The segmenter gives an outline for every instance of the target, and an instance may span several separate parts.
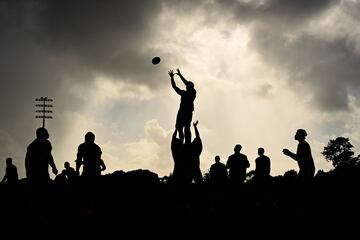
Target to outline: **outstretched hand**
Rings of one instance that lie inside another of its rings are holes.
[[[168,73],[171,78],[174,77],[174,73],[173,70],[169,70]]]
[[[177,70],[176,74],[180,76],[181,76],[181,73],[178,67]]]
[[[283,154],[289,156],[291,153],[288,149],[283,149]]]
[[[198,123],[198,119],[196,122],[193,122],[193,126],[196,127],[197,127]]]
[[[57,168],[53,168],[52,171],[55,176],[56,174],[57,176],[58,172]]]

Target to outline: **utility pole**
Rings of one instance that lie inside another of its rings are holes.
[[[42,127],[45,128],[45,119],[52,119],[52,116],[48,115],[46,115],[47,113],[49,114],[53,112],[52,110],[48,110],[45,108],[51,108],[54,106],[50,104],[46,104],[49,102],[53,102],[53,99],[51,99],[46,97],[42,97],[40,98],[36,98],[35,101],[38,102],[42,102],[41,104],[37,104],[34,106],[42,108],[40,109],[42,110],[37,110],[34,112],[39,113],[43,115],[36,115],[35,118],[42,118],[43,120]]]

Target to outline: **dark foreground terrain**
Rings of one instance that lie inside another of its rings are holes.
[[[250,181],[246,184],[239,186],[224,185],[216,186],[207,182],[196,185],[181,186],[160,180],[156,174],[146,170],[138,170],[125,173],[121,171],[94,179],[85,179],[81,177],[68,182],[52,182],[40,185],[28,183],[24,178],[14,185],[0,184],[0,207],[2,226],[34,229],[39,230],[53,228],[65,232],[70,228],[78,231],[78,234],[88,234],[113,231],[129,231],[135,229],[132,234],[150,231],[160,232],[169,231],[178,234],[201,229],[205,232],[210,233],[219,231],[240,233],[255,229],[253,234],[262,233],[267,229],[281,232],[285,229],[291,229],[299,234],[316,230],[320,232],[328,233],[337,229],[346,229],[356,231],[359,227],[351,227],[359,224],[360,203],[359,188],[359,176],[346,174],[339,176],[329,173],[318,174],[311,183],[299,183],[296,178],[279,176],[263,184]]]

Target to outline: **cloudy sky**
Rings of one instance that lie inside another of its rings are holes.
[[[64,161],[74,162],[78,145],[83,142],[85,133],[90,130],[96,134],[96,141],[103,151],[103,158],[107,165],[107,174],[116,170],[149,169],[162,176],[170,174],[173,167],[170,149],[170,142],[180,98],[172,89],[167,70],[180,68],[184,76],[195,83],[197,95],[193,120],[199,119],[199,129],[204,145],[201,161],[201,169],[206,172],[218,154],[225,163],[237,142],[243,146],[242,152],[247,155],[253,170],[258,147],[263,147],[272,161],[272,175],[282,174],[289,169],[298,169],[296,163],[282,154],[283,147],[296,151],[297,142],[293,139],[296,129],[303,128],[307,130],[317,169],[332,169],[320,153],[329,140],[338,136],[349,137],[355,148],[355,154],[360,144],[360,27],[360,3],[355,0],[314,0],[308,1],[286,0],[159,0],[85,1],[0,0],[0,176],[4,174],[5,158],[11,156],[18,167],[20,177],[24,177],[24,159],[27,145],[35,138],[35,130],[42,122],[35,118],[35,97],[47,96],[54,99],[54,118],[46,123],[53,146],[53,154],[58,168],[62,170]],[[151,58],[159,55],[162,60],[159,65],[151,65]],[[179,87],[184,88],[177,77]]]

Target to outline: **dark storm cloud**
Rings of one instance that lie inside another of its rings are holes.
[[[227,0],[229,1],[218,1],[218,6],[229,13],[233,14],[234,19],[241,24],[248,24],[251,28],[251,40],[250,44],[263,58],[267,63],[288,74],[289,86],[301,96],[309,98],[315,106],[322,110],[328,111],[349,110],[349,95],[360,98],[359,93],[360,85],[359,76],[360,57],[353,46],[360,43],[360,39],[351,38],[347,34],[341,33],[335,39],[328,39],[322,36],[323,29],[319,28],[316,34],[302,32],[309,22],[327,11],[340,6],[353,20],[358,21],[359,16],[360,4],[355,2],[325,1],[321,0],[309,1],[270,0],[266,1],[256,1],[244,2]],[[291,36],[295,37],[291,40]]]
[[[32,1],[0,1],[0,77],[2,92],[1,97],[2,103],[13,96],[12,105],[0,104],[5,113],[17,112],[21,105],[17,103],[26,99],[32,99],[38,94],[45,93],[55,97],[61,89],[61,82],[64,78],[73,79],[77,81],[91,81],[96,74],[110,75],[116,79],[121,79],[154,87],[161,81],[156,81],[159,73],[164,66],[154,68],[151,64],[151,59],[154,53],[145,46],[152,33],[151,23],[155,21],[157,16],[161,9],[160,1],[137,1],[132,0],[124,1],[69,1],[46,1],[34,0]]]
[[[46,89],[51,84],[42,84],[48,82],[57,81],[65,76],[82,80],[91,80],[94,75],[101,74],[108,75],[117,79],[125,79],[134,83],[144,84],[152,87],[158,85],[158,81],[154,81],[163,66],[154,69],[150,61],[154,54],[155,49],[147,49],[146,45],[152,34],[152,25],[161,9],[160,1],[105,1],[35,1],[1,1],[0,5],[1,47],[0,65],[2,81],[11,78],[7,83],[19,83],[35,85]],[[27,81],[23,75],[27,75]]]
[[[277,28],[276,25],[276,20],[272,21],[260,22],[253,28],[252,44],[268,63],[279,68],[280,70],[288,73],[289,85],[302,96],[306,97],[310,97],[313,104],[323,110],[328,111],[349,110],[349,94],[354,90],[360,88],[359,79],[359,71],[360,57],[348,43],[349,41],[348,36],[341,36],[335,39],[327,39],[321,36],[322,29],[318,29],[318,34],[301,33],[300,26],[291,23],[291,14],[286,24]],[[302,16],[301,21],[304,25],[316,15],[314,9],[311,15],[306,14]],[[318,5],[314,7],[318,9],[317,14],[320,14],[329,7],[334,5],[325,4],[322,6]],[[288,34],[292,34],[297,35],[293,41],[289,40]],[[275,20],[279,15],[274,15]]]
[[[334,0],[313,0],[309,1],[287,0],[263,0],[256,1],[227,0],[205,1],[167,1],[169,5],[184,12],[191,10],[206,9],[209,24],[218,19],[231,19],[240,24],[250,27],[251,39],[249,45],[270,65],[287,74],[289,86],[301,96],[311,100],[312,104],[322,110],[328,111],[349,110],[349,95],[355,95],[359,100],[358,91],[360,87],[359,74],[360,57],[354,50],[354,44],[360,46],[360,39],[350,38],[346,33],[342,36],[332,39],[320,38],[323,29],[317,29],[318,33],[316,35],[304,32],[304,28],[312,20],[322,16],[327,11],[340,6],[346,12],[348,16],[358,21],[359,19],[360,4],[355,2],[346,2]],[[292,42],[291,36],[295,38]]]
[[[159,74],[165,72],[165,66],[160,64],[156,68],[150,63],[156,49],[148,49],[147,42],[153,34],[153,24],[161,10],[160,1],[156,0],[89,1],[53,1],[31,0],[25,1],[0,0],[0,82],[1,86],[0,103],[1,118],[0,123],[0,142],[16,143],[23,148],[12,151],[13,154],[25,151],[26,146],[33,137],[35,129],[41,123],[34,119],[35,104],[34,97],[49,96],[55,99],[55,114],[59,114],[66,110],[80,110],[82,104],[79,99],[75,99],[69,91],[72,81],[79,82],[85,86],[89,86],[96,75],[106,75],[118,80],[126,81],[136,84],[144,84],[153,89],[159,86]],[[59,121],[57,126],[50,124],[52,136],[61,136],[67,123]],[[4,150],[4,145],[0,152],[2,159],[11,152]],[[3,162],[1,158],[0,170],[3,171]],[[15,163],[23,159],[14,159]]]
[[[273,33],[258,30],[254,35],[253,43],[254,47],[258,50],[269,63],[275,65],[282,71],[288,72],[289,78],[289,85],[295,90],[301,90],[298,92],[304,96],[310,96],[317,106],[325,110],[348,110],[348,101],[349,89],[352,88],[352,90],[359,89],[359,71],[360,57],[349,49],[348,45],[345,39],[328,42],[306,34],[297,39],[289,43],[285,36],[273,32]]]
[[[146,48],[146,45],[155,30],[152,25],[155,21],[161,9],[160,1],[156,0],[154,1],[150,0],[146,1],[139,0],[115,1],[74,1],[66,0],[64,1],[46,1],[43,5],[39,15],[39,28],[38,41],[44,46],[53,54],[66,58],[75,59],[80,66],[84,66],[90,71],[122,78],[136,83],[140,83],[152,86],[157,85],[158,81],[150,80],[152,76],[154,80],[159,76],[155,75],[160,71],[149,64],[155,51]]]

